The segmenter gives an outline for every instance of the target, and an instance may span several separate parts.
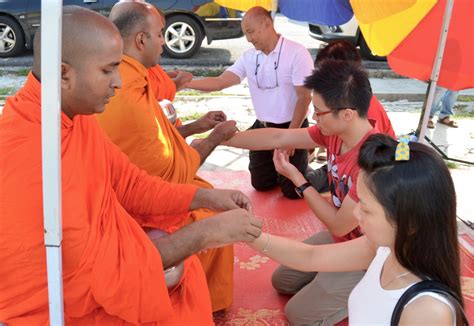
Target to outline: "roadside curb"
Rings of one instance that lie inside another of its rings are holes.
[[[219,75],[227,69],[230,65],[203,66],[193,65],[178,65],[166,64],[162,66],[164,70],[176,70],[174,69],[185,70],[191,72],[197,76],[215,76]],[[407,78],[399,75],[393,71],[389,69],[380,69],[368,68],[366,67],[370,78],[383,78],[402,79]],[[27,70],[32,69],[30,65],[24,63],[16,64],[13,63],[9,65],[4,65],[0,64],[1,69],[3,74],[14,73],[23,70]]]

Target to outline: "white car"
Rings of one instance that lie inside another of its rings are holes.
[[[314,38],[321,41],[326,42],[337,40],[344,40],[349,42],[357,46],[359,46],[361,54],[365,59],[376,61],[381,61],[386,60],[386,57],[374,55],[371,51],[366,42],[361,32],[355,17],[353,17],[350,21],[345,24],[341,25],[332,26],[322,25],[317,25],[309,24],[309,35]]]

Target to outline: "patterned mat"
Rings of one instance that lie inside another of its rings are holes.
[[[232,307],[226,312],[215,315],[215,322],[217,326],[257,326],[276,325],[280,326],[289,325],[284,313],[284,307],[290,296],[280,295],[274,290],[271,284],[271,273],[279,265],[246,245],[240,243],[235,245],[234,272],[235,281],[234,300]],[[250,174],[246,171],[232,171],[228,172],[208,171],[201,171],[200,176],[211,182],[216,188],[239,189],[252,199],[255,215],[263,220],[263,229],[277,235],[302,240],[324,228],[322,224],[313,214],[303,200],[290,200],[283,197],[277,189],[267,192],[257,192],[250,186]],[[462,264],[461,270],[463,290],[468,317],[474,324],[474,261],[467,251],[461,250]],[[342,326],[348,324],[347,319],[337,325]]]

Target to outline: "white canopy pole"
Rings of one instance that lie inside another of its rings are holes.
[[[41,10],[41,94],[42,150],[43,200],[45,241],[47,264],[48,292],[50,325],[64,325],[63,285],[62,278],[62,261],[61,244],[62,240],[61,205],[61,104],[60,72],[61,52],[62,18],[62,0],[42,0]]]
[[[422,118],[419,123],[417,130],[417,135],[420,142],[426,143],[425,138],[427,126],[434,98],[436,88],[445,48],[449,26],[451,18],[452,11],[454,3],[454,0],[447,0],[444,14],[443,19],[442,28],[436,56],[430,79],[428,86],[427,94],[422,112]]]

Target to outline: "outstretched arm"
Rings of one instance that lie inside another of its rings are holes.
[[[248,244],[253,248],[259,251],[263,251],[265,255],[281,264],[300,271],[337,272],[366,270],[375,256],[375,250],[365,236],[353,240],[340,243],[324,245],[310,245],[294,240],[276,236],[266,233],[262,233],[255,241]]]
[[[293,116],[288,129],[300,128],[307,115],[309,105],[311,101],[311,90],[303,86],[295,86],[296,91],[298,99],[295,105]],[[294,148],[288,148],[287,151],[291,157],[294,153]]]
[[[180,134],[185,138],[194,134],[202,133],[207,131],[213,128],[221,122],[223,122],[227,120],[226,114],[222,111],[208,111],[207,113],[195,121],[178,127],[177,128]]]
[[[263,129],[255,129],[237,133],[236,135],[224,143],[225,145],[252,150],[269,150],[277,148],[289,148],[287,147],[302,149],[313,148],[316,146],[320,146],[313,141],[308,132],[307,128],[299,129],[288,129],[267,128]]]
[[[176,87],[176,91],[179,91],[183,89],[189,81],[191,81],[193,77],[192,73],[186,71],[178,70],[173,70],[175,71],[167,72],[168,76],[172,79]]]
[[[203,249],[219,247],[239,241],[250,242],[255,240],[261,234],[261,221],[255,218],[249,211],[242,209],[235,209],[215,216],[192,223],[169,235],[158,239],[153,240],[160,253],[162,260],[165,269],[178,263],[195,253]]]
[[[206,159],[214,149],[224,141],[227,140],[235,134],[238,130],[236,126],[236,121],[230,120],[221,123],[217,125],[208,137],[204,139],[195,139],[190,145],[197,151],[200,156],[200,163],[203,164]]]
[[[240,83],[240,78],[233,73],[229,71],[224,71],[220,76],[216,77],[209,77],[201,79],[194,79],[187,83],[185,87],[202,91],[207,92],[214,91],[218,91]]]

